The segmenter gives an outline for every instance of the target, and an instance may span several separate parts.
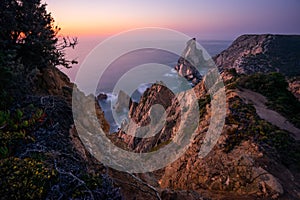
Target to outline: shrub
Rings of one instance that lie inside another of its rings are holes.
[[[56,174],[55,171],[44,166],[43,162],[39,162],[29,158],[22,159],[12,157],[0,160],[0,177],[1,175],[0,186],[1,184],[0,190],[1,198],[6,199],[40,199],[44,198],[48,189],[49,189],[51,180],[55,178]]]
[[[248,76],[241,77],[237,80],[237,84],[242,87],[249,89],[262,94],[267,97],[268,101],[268,107],[279,112],[284,116],[297,127],[300,128],[300,103],[295,97],[288,89],[288,84],[284,76],[279,73],[272,72],[274,73],[264,74],[260,73]]]
[[[74,60],[70,61],[66,59],[64,49],[70,47],[74,47],[78,43],[76,38],[72,41],[67,38],[58,39],[57,35],[60,30],[61,29],[54,25],[54,20],[51,15],[46,11],[46,4],[42,4],[40,0],[1,0],[0,7],[0,28],[1,32],[0,43],[0,55],[11,55],[6,57],[5,64],[9,66],[9,63],[14,63],[13,66],[18,62],[23,64],[28,72],[36,68],[40,69],[51,66],[61,65],[67,68],[72,64],[77,63]]]
[[[0,158],[5,158],[13,154],[22,144],[34,141],[34,138],[30,135],[31,131],[43,121],[44,113],[43,111],[44,110],[29,106],[21,109],[17,109],[13,112],[7,111],[0,111]]]

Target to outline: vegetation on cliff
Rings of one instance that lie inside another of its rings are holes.
[[[169,199],[204,199],[203,196],[214,199],[241,197],[251,199],[299,198],[299,182],[300,154],[299,142],[292,137],[290,133],[260,118],[255,107],[240,96],[238,91],[246,88],[264,95],[268,100],[268,108],[275,110],[296,126],[300,128],[300,104],[288,89],[285,75],[299,74],[298,50],[299,38],[295,36],[291,37],[267,35],[253,36],[246,35],[239,38],[225,51],[215,58],[224,78],[228,75],[230,79],[226,81],[226,89],[227,114],[223,131],[214,148],[204,159],[199,158],[198,153],[210,124],[212,100],[202,81],[194,87],[199,103],[199,125],[194,139],[182,157],[157,172],[134,175],[108,169],[92,157],[82,143],[73,124],[71,105],[72,85],[67,77],[54,67],[59,65],[68,68],[76,62],[66,59],[64,49],[75,46],[78,40],[59,37],[59,28],[55,27],[53,18],[46,10],[46,6],[39,0],[1,0],[0,5],[0,162],[0,197],[6,199],[121,199],[123,195],[130,198]],[[108,136],[112,141],[116,140],[128,150],[139,152],[151,152],[165,147],[175,135],[180,120],[191,121],[195,118],[182,115],[179,103],[168,89],[158,84],[155,84],[144,93],[139,103],[131,103],[130,116],[138,123],[146,125],[149,121],[148,110],[156,103],[164,105],[168,117],[161,134],[149,139],[137,140],[133,137],[129,138],[121,129],[118,134]],[[97,115],[104,131],[109,131],[109,126],[100,107],[96,105]],[[188,101],[184,107],[185,111],[190,109]],[[95,104],[93,97],[88,99],[82,98]],[[87,119],[84,126],[91,127]],[[123,188],[122,194],[116,185]],[[278,69],[280,73],[274,73]]]
[[[68,68],[77,61],[67,60],[65,56],[65,49],[77,45],[77,39],[71,39],[59,36],[59,28],[55,26],[51,14],[46,11],[46,5],[39,0],[2,0],[0,4],[0,128],[0,199],[115,199],[121,199],[118,188],[114,188],[111,179],[103,173],[106,169],[100,164],[96,163],[86,151],[79,152],[79,149],[84,149],[75,130],[70,129],[73,122],[71,109],[72,85],[66,75],[62,74],[56,67],[63,66]]]
[[[268,106],[272,109],[277,111],[283,115],[299,128],[300,126],[300,103],[292,93],[288,89],[288,83],[283,75],[279,73],[272,73],[266,74],[258,73],[253,75],[240,77],[238,81],[238,85],[242,87],[247,88],[262,94],[267,97],[268,101]]]

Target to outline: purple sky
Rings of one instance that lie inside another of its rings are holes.
[[[300,0],[153,0],[149,1],[139,0],[90,0],[86,1],[80,0],[45,0],[48,5],[48,10],[52,12],[57,24],[62,28],[64,34],[73,35],[111,35],[123,31],[135,28],[139,28],[152,26],[170,28],[205,39],[227,39],[231,40],[242,34],[249,33],[271,33],[294,34],[300,34]]]

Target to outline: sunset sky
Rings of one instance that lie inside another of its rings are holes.
[[[80,36],[84,35],[105,36],[111,35],[119,32],[135,28],[150,27],[161,27],[174,29],[189,35],[194,35],[199,36],[205,39],[227,39],[231,40],[244,33],[271,33],[300,34],[300,0],[198,0],[125,0],[62,0],[44,0],[48,5],[48,9],[56,20],[56,24],[60,26],[63,34]]]

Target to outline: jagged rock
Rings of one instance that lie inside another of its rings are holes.
[[[202,50],[201,49],[197,49],[196,44],[196,39],[194,38],[187,42],[187,45],[178,61],[176,67],[175,65],[175,70],[177,71],[180,76],[184,77],[189,81],[190,81],[195,85],[201,81],[202,80],[202,76],[199,71],[200,68],[206,67],[206,61],[203,56]]]
[[[106,121],[103,110],[101,108],[96,99],[93,95],[85,96],[83,92],[79,91],[79,89],[75,87],[72,89],[75,90],[76,96],[72,97],[77,99],[72,101],[72,105],[75,109],[76,108],[73,112],[73,117],[76,117],[76,115],[79,115],[83,117],[80,117],[83,127],[90,128],[94,127],[93,122],[91,119],[97,118],[101,126],[102,130],[106,133],[108,133],[110,129],[110,124]],[[96,113],[93,112],[93,109],[95,109]],[[96,114],[96,116],[93,115]]]
[[[289,81],[289,89],[300,102],[300,77],[295,77],[290,80]]]
[[[227,91],[226,100],[229,104],[227,110],[227,115],[228,119],[216,146],[207,156],[201,159],[198,155],[199,149],[210,124],[209,120],[211,116],[211,108],[209,104],[206,107],[203,118],[201,118],[196,136],[191,145],[182,157],[166,167],[160,175],[159,183],[161,188],[172,189],[177,192],[165,194],[161,194],[167,198],[177,198],[182,193],[176,193],[182,190],[190,190],[199,192],[204,190],[208,193],[206,197],[214,197],[211,199],[217,199],[229,195],[228,198],[247,198],[251,199],[260,198],[279,198],[286,193],[284,188],[295,188],[293,176],[282,176],[282,172],[288,171],[286,167],[276,161],[278,158],[271,153],[275,149],[270,149],[264,150],[265,147],[251,139],[244,141],[237,145],[230,151],[226,152],[225,144],[235,143],[230,137],[232,133],[238,132],[242,133],[247,131],[249,124],[254,123],[258,118],[255,109],[251,108],[241,99],[236,91]],[[171,139],[177,126],[179,116],[177,105],[171,103],[167,109],[168,112],[173,109],[174,115],[172,115],[174,122],[172,126],[164,126],[162,134],[150,139],[137,139],[120,132],[119,135],[131,150],[138,152],[146,152],[150,151],[158,145],[155,142],[159,140],[163,143],[165,138]],[[141,102],[137,106],[135,113],[131,113],[138,122],[146,119],[145,114],[150,106],[150,102],[159,99],[157,92],[163,89],[161,85],[153,85],[144,95]],[[198,85],[194,88],[197,92],[198,98],[204,97],[207,94],[203,83]],[[229,121],[232,115],[236,115],[238,122],[233,122]],[[297,192],[290,191],[288,195],[297,196]],[[240,109],[246,109],[242,111],[235,107],[239,105]],[[268,171],[263,171],[267,165]],[[282,180],[286,185],[280,184]],[[231,197],[228,193],[234,193]]]
[[[265,35],[243,35],[237,38],[228,49],[225,50],[215,57],[213,58],[216,64],[222,72],[223,70],[234,68],[237,73],[251,74],[261,72],[265,73],[268,72],[280,72],[288,76],[298,76],[300,73],[300,51],[299,47],[300,43],[300,36],[274,35],[269,34]]]
[[[171,119],[172,114],[175,115],[180,111],[176,111],[170,106],[172,105],[176,106],[178,103],[173,99],[174,95],[171,90],[164,86],[159,84],[154,84],[153,86],[147,89],[141,98],[140,102],[137,104],[132,104],[129,113],[129,117],[131,120],[129,124],[128,124],[119,131],[119,137],[123,139],[127,143],[129,147],[135,151],[140,152],[145,152],[151,150],[154,146],[159,144],[165,142],[170,139],[171,135],[171,130],[168,130],[169,134],[160,134],[164,137],[158,137],[159,134],[154,137],[141,139],[133,136],[137,135],[140,131],[136,127],[143,127],[149,125],[150,121],[150,111],[152,106],[156,104],[163,105],[164,109],[168,109],[167,113],[167,118],[169,118],[166,123],[171,124],[168,126],[172,126],[176,124]],[[150,127],[146,132],[151,132]],[[156,130],[155,127],[151,129]],[[125,133],[131,133],[129,135]]]
[[[97,96],[97,100],[106,100],[108,98],[107,94],[103,93],[101,93]]]
[[[70,82],[70,80],[65,74],[60,71],[55,67],[48,67],[46,68],[45,68],[36,75],[36,80],[33,86],[33,91],[36,93],[43,95],[48,94],[52,95],[61,96],[68,99],[66,100],[71,103],[72,91],[74,84]]]
[[[253,168],[255,176],[258,177],[261,182],[259,184],[263,185],[263,191],[265,195],[267,192],[266,186],[268,186],[271,190],[271,191],[280,194],[278,195],[282,195],[284,192],[282,185],[278,182],[278,179],[273,176],[273,175],[269,173],[261,167],[257,168]]]
[[[130,106],[132,102],[132,101],[129,95],[124,92],[125,91],[120,90],[118,94],[117,102],[115,103],[114,108],[117,113],[122,112],[125,110],[129,110]]]
[[[235,90],[226,90],[226,114],[225,124],[216,144],[211,152],[204,158],[199,157],[199,152],[211,123],[212,108],[204,82],[205,78],[193,88],[201,105],[199,125],[195,135],[184,155],[158,172],[148,173],[145,182],[152,183],[156,180],[161,190],[161,196],[167,199],[186,198],[195,199],[205,197],[213,199],[300,199],[299,182],[297,178],[299,174],[296,167],[298,160],[290,160],[287,165],[284,157],[288,157],[288,153],[282,153],[276,148],[282,148],[286,141],[292,141],[291,149],[299,145],[289,134],[260,118],[254,106],[250,104]],[[300,72],[299,67],[299,47],[296,47],[300,36],[254,35],[246,35],[238,38],[230,47],[214,58],[218,66],[224,72],[222,77],[226,76],[226,80],[234,79],[240,73],[250,74],[261,72],[278,71],[288,75],[294,75]],[[143,94],[140,102],[130,106],[130,117],[134,120],[134,124],[143,125],[149,123],[149,108],[156,103],[164,105],[167,117],[166,122],[161,131],[156,135],[150,138],[134,138],[136,130],[125,124],[123,129],[110,138],[116,140],[130,150],[136,152],[150,152],[163,147],[166,142],[174,138],[180,120],[189,120],[180,111],[178,103],[174,97],[167,89],[158,84],[154,85]],[[184,68],[180,65],[187,62],[182,57],[177,70],[184,76],[193,74],[192,70],[188,71],[188,67]],[[281,147],[274,145],[270,137],[279,138]],[[233,68],[238,73],[229,75],[227,70]],[[198,195],[191,195],[182,191],[193,191]],[[132,134],[125,134],[129,130]],[[283,56],[288,55],[288,60]]]

